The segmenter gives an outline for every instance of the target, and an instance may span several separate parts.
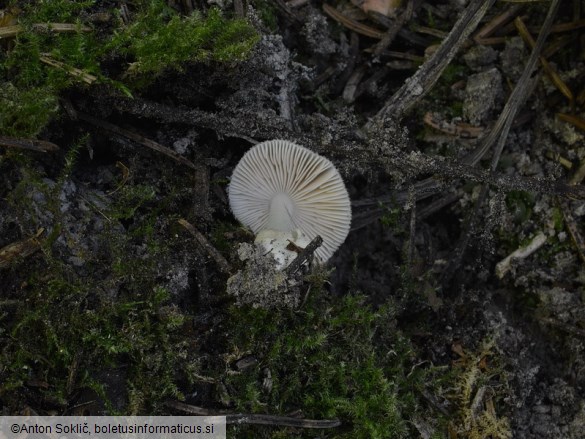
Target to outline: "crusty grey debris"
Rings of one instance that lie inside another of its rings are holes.
[[[466,97],[463,108],[464,115],[471,124],[480,125],[488,120],[502,95],[502,77],[500,73],[495,67],[490,70],[472,75],[468,79],[466,89]]]
[[[251,244],[241,243],[238,249],[238,257],[246,263],[245,267],[227,280],[227,293],[235,298],[237,305],[250,305],[255,308],[273,309],[278,308],[297,308],[300,302],[300,290],[295,282],[288,279],[286,274],[282,271],[277,270],[275,261],[271,256],[263,254],[259,248]]]

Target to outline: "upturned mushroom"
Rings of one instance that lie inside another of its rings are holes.
[[[315,252],[316,259],[322,263],[326,262],[344,241],[349,231],[351,219],[351,208],[348,194],[340,174],[329,160],[303,147],[286,140],[272,140],[255,145],[242,158],[234,170],[229,187],[229,199],[231,208],[236,218],[256,234],[256,244],[273,254],[279,269],[285,268],[297,255],[293,247],[304,248],[315,236],[321,236],[323,243]]]

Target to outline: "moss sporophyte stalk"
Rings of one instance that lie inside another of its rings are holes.
[[[260,36],[244,19],[228,18],[217,8],[211,8],[205,14],[197,11],[185,16],[169,6],[164,0],[138,1],[128,5],[128,14],[122,17],[118,8],[101,8],[101,2],[56,0],[49,2],[38,0],[24,3],[13,1],[4,11],[0,24],[0,29],[10,25],[13,30],[0,40],[0,130],[3,135],[35,137],[60,109],[58,99],[63,90],[72,86],[85,87],[98,83],[107,84],[129,96],[147,85],[167,71],[185,69],[187,63],[198,62],[236,63],[247,58]],[[106,19],[97,20],[98,15]]]

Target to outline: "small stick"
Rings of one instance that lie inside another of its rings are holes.
[[[48,54],[42,54],[39,59],[44,63],[53,67],[57,68],[66,72],[72,76],[79,79],[89,85],[90,85],[97,80],[97,77],[80,69],[76,68],[64,63],[54,59]]]
[[[524,259],[531,255],[537,250],[544,245],[547,239],[544,233],[540,232],[539,234],[535,236],[532,240],[527,246],[519,248],[513,252],[497,264],[495,270],[496,274],[501,280],[505,275],[511,268],[511,264],[512,260],[517,260]]]
[[[8,267],[12,261],[17,258],[21,258],[23,259],[31,255],[39,249],[42,243],[40,239],[39,240],[45,229],[41,227],[34,236],[17,242],[12,243],[0,248],[0,269]]]
[[[322,244],[323,240],[320,236],[316,236],[298,255],[289,265],[285,270],[285,273],[289,276],[293,275],[297,271],[299,270],[301,266],[305,263]]]
[[[10,147],[30,150],[42,152],[57,151],[60,149],[56,144],[46,141],[33,139],[28,139],[16,138],[5,136],[0,136],[0,146]]]
[[[334,428],[342,425],[339,419],[324,420],[304,419],[287,416],[283,416],[262,414],[246,414],[242,413],[232,414],[221,411],[214,411],[204,408],[188,404],[178,401],[169,400],[165,402],[166,406],[192,415],[201,416],[226,416],[226,424],[246,424],[267,425],[300,428],[322,429],[327,428]]]
[[[343,14],[331,6],[326,3],[323,4],[323,9],[325,13],[338,22],[349,29],[355,32],[372,38],[381,39],[384,37],[384,33],[373,28],[362,24],[354,20],[347,17]]]
[[[257,414],[229,414],[225,416],[227,424],[248,424],[265,425],[301,428],[322,429],[339,427],[342,422],[338,419],[324,420],[302,419],[284,416]]]
[[[228,262],[218,250],[210,244],[206,238],[192,225],[187,221],[182,218],[178,220],[178,223],[188,230],[195,238],[200,246],[204,248],[210,256],[214,259],[221,271],[225,274],[230,274],[232,270],[230,265]]]
[[[192,169],[199,170],[197,166],[171,149],[164,146],[135,132],[121,128],[111,123],[94,117],[88,114],[79,111],[75,111],[74,117],[76,117],[98,127],[102,128],[119,135],[133,140],[149,148],[159,152]]]

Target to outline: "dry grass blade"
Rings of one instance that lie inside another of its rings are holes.
[[[578,20],[565,23],[559,23],[555,25],[551,28],[551,33],[560,33],[573,31],[581,28],[585,27],[585,20],[581,19],[583,20]]]
[[[585,120],[579,117],[572,115],[562,113],[558,113],[557,116],[560,120],[562,120],[571,124],[577,128],[583,131],[585,131]]]
[[[0,269],[8,267],[12,262],[18,258],[26,258],[38,250],[42,244],[39,238],[45,230],[42,228],[37,231],[36,235],[21,241],[11,243],[0,249]]]
[[[33,28],[44,31],[50,31],[58,33],[72,33],[81,31],[84,32],[88,32],[92,30],[92,28],[85,26],[80,26],[76,24],[60,23],[50,23],[46,24],[42,23],[33,24]],[[18,35],[24,28],[20,25],[12,25],[8,26],[0,27],[0,39],[5,38],[12,38]]]
[[[491,20],[478,31],[474,37],[474,40],[479,44],[485,44],[485,42],[495,31],[499,29],[518,15],[522,7],[521,5],[513,5],[507,10],[503,13],[497,16]]]
[[[77,68],[68,65],[64,63],[53,59],[47,54],[42,54],[39,59],[44,63],[51,66],[62,70],[66,72],[72,76],[90,85],[97,80],[97,77],[91,74]]]
[[[382,39],[386,35],[382,32],[368,26],[362,24],[354,20],[347,17],[333,7],[325,3],[324,2],[323,7],[324,12],[332,18],[344,26],[353,31],[362,35],[378,39]]]
[[[416,24],[411,24],[413,25],[409,26],[411,30],[415,32],[429,35],[435,37],[439,39],[444,39],[448,34],[448,32],[433,28]]]
[[[31,150],[41,152],[51,152],[58,151],[59,147],[55,144],[47,141],[32,139],[26,139],[16,138],[5,136],[0,136],[0,146]]]
[[[545,58],[542,56],[539,58],[545,72],[549,78],[562,94],[569,99],[571,103],[574,101],[573,93],[560,77],[556,71]],[[524,41],[525,41],[533,50],[536,44],[528,29],[521,18],[517,16],[514,22],[517,29]]]

